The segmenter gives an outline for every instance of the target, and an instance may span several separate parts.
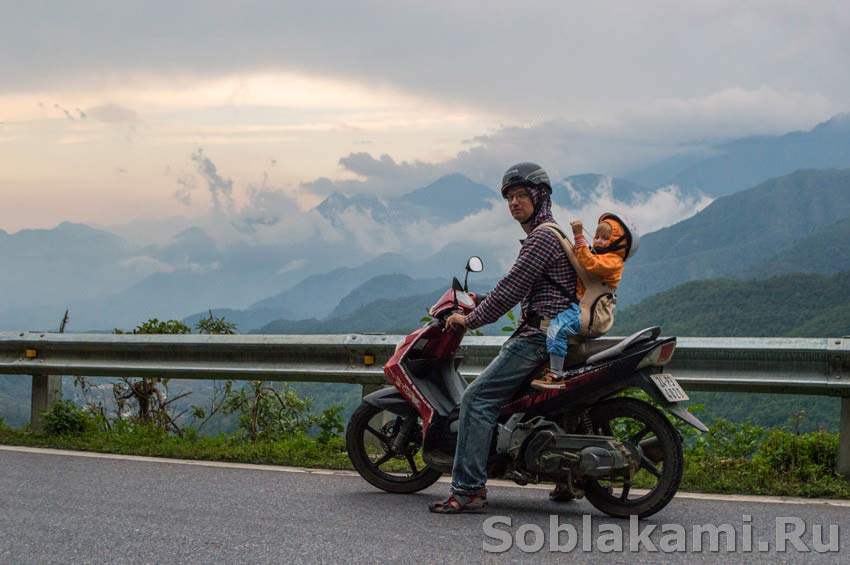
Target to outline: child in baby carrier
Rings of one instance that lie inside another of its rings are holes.
[[[571,225],[574,236],[576,258],[583,268],[600,277],[602,281],[615,290],[621,280],[624,262],[629,250],[619,245],[612,245],[612,241],[617,242],[623,239],[625,228],[613,217],[604,215],[597,227],[593,241],[593,253],[583,233],[583,226],[581,221],[572,221]],[[578,303],[574,303],[549,322],[547,330],[547,347],[550,357],[550,366],[541,378],[533,381],[532,386],[539,389],[558,389],[564,387],[564,365],[568,347],[568,338],[579,334],[581,323],[581,311]],[[580,278],[577,287],[577,298],[581,298],[585,290]]]

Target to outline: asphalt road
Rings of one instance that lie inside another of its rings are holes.
[[[644,542],[630,552],[630,521],[605,517],[585,501],[563,504],[550,503],[543,489],[498,486],[491,488],[489,513],[481,515],[440,516],[427,513],[427,503],[448,492],[443,482],[418,495],[392,495],[378,491],[357,476],[246,466],[219,466],[67,455],[46,450],[27,452],[0,448],[0,563],[88,562],[93,563],[203,562],[298,563],[329,562],[512,562],[516,561],[623,562],[803,562],[834,563],[850,561],[850,503],[798,503],[677,497],[664,511],[636,525],[656,548],[656,553]],[[829,525],[839,526],[838,552],[800,553],[789,541],[785,552],[777,552],[776,517],[802,520],[806,530],[799,542],[813,549],[814,524],[823,525],[823,542],[829,542]],[[709,536],[703,536],[703,550],[695,551],[692,526],[731,524],[736,533],[735,552],[730,553],[721,534],[719,551],[709,552]],[[575,532],[576,546],[567,553],[551,553],[551,541],[569,550],[571,527]],[[752,527],[752,552],[743,553],[746,527]],[[565,531],[556,538],[549,534],[552,519]],[[483,527],[487,519],[500,521],[487,536]],[[678,535],[685,543],[683,552],[666,552],[674,548]],[[622,530],[623,552],[616,549],[617,529]],[[484,550],[484,544],[507,551],[495,554]],[[525,543],[514,536],[525,531]]]

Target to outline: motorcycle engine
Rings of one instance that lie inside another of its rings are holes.
[[[559,475],[568,469],[574,472],[576,476],[601,477],[617,472],[636,470],[639,465],[639,453],[632,453],[627,446],[608,437],[600,436],[565,434],[554,423],[537,428],[528,440],[523,451],[523,460],[528,471],[542,475]]]

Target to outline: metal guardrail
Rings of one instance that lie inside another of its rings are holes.
[[[385,383],[381,367],[389,359],[402,336],[388,335],[194,335],[70,334],[8,332],[0,334],[0,374],[33,375],[33,423],[37,424],[40,412],[61,394],[58,375],[103,376],[155,376],[190,379],[255,379],[359,384],[371,388]],[[673,360],[667,367],[688,390],[742,392],[789,393],[842,397],[840,448],[840,464],[843,471],[850,472],[850,338],[680,338]],[[472,379],[495,357],[506,337],[468,337],[464,338],[462,373]]]

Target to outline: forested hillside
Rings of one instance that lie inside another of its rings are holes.
[[[661,325],[666,335],[752,337],[761,336],[832,337],[850,334],[850,271],[833,275],[797,274],[777,276],[762,280],[736,280],[728,279],[695,281],[655,295],[637,304],[618,310],[613,331],[620,336],[650,325]]]
[[[661,325],[665,335],[735,337],[779,336],[798,337],[838,337],[850,335],[850,271],[830,276],[801,274],[778,276],[762,280],[711,280],[691,282],[653,296],[636,305],[624,308],[618,312],[612,334],[623,335],[653,325]],[[800,429],[809,430],[823,427],[836,432],[839,422],[839,400],[835,398],[789,395],[746,393],[691,393],[692,402],[705,403],[706,420],[721,417],[740,422],[747,421],[765,425],[783,425],[801,415]]]

